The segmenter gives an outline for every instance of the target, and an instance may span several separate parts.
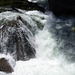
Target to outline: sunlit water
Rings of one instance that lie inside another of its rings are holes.
[[[2,72],[0,72],[0,75],[75,75],[75,64],[73,63],[69,63],[65,57],[65,55],[61,52],[59,51],[59,47],[61,45],[62,41],[60,41],[60,45],[59,46],[57,41],[56,42],[56,37],[54,37],[54,33],[53,35],[54,30],[52,30],[51,25],[57,21],[53,16],[51,13],[48,15],[46,15],[40,12],[36,11],[27,11],[29,12],[24,11],[23,14],[9,12],[1,13],[0,15],[2,15],[1,19],[2,18],[6,18],[10,20],[15,19],[15,16],[20,15],[21,17],[32,25],[34,25],[36,27],[35,40],[36,48],[35,46],[36,52],[36,58],[31,59],[27,61],[18,61],[16,62],[16,66],[14,68],[14,72],[10,74],[6,74]],[[41,25],[45,26],[42,28],[44,29],[40,29],[37,27],[37,23],[34,21],[37,21],[41,23]],[[60,26],[56,27],[60,29],[61,28]],[[28,16],[23,16],[26,15]],[[28,17],[28,21],[27,19]],[[7,56],[6,58],[8,58]],[[11,59],[10,57],[9,59]]]

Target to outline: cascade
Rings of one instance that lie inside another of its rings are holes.
[[[17,10],[21,12],[22,13],[17,12],[13,12],[9,11],[0,13],[0,56],[4,58],[14,60],[15,58],[16,62],[15,67],[13,67],[14,71],[15,72],[9,73],[1,72],[0,70],[0,75],[75,75],[75,50],[75,28],[74,26],[75,22],[75,18],[73,17],[65,19],[56,18],[52,13],[53,12],[47,11],[46,13],[42,13],[42,12],[35,10],[37,11],[27,11],[19,9]],[[28,0],[33,2],[37,1],[41,1],[39,0]],[[14,65],[12,64],[14,63],[10,62],[11,65]],[[45,0],[40,0],[43,1]]]

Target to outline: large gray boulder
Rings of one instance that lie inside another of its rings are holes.
[[[28,25],[28,23],[22,20],[23,19],[19,16],[15,19],[17,20],[10,20],[12,21],[7,20],[4,22],[3,20],[2,25],[1,27],[0,25],[0,53],[4,53],[8,54],[8,53],[12,55],[13,55],[14,59],[17,60],[27,60],[31,58],[35,57],[35,52],[36,54],[34,47],[35,47],[35,43],[33,46],[32,40],[34,40],[34,38],[33,34],[30,29],[29,29],[27,25]]]

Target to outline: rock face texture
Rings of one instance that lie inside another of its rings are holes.
[[[32,38],[34,38],[32,33],[28,27],[26,26],[27,24],[27,22],[23,23],[23,22],[20,16],[18,17],[16,18],[18,19],[10,21],[8,20],[3,23],[2,27],[0,27],[0,53],[4,53],[5,51],[6,55],[8,53],[13,54],[14,58],[17,60],[27,60],[31,58],[35,57],[35,48],[34,50],[35,45],[33,48],[32,44],[34,44],[30,42],[34,39]]]
[[[8,60],[4,59],[6,58],[1,58],[0,61],[0,71],[7,72],[5,73],[9,73],[13,72],[13,69],[9,63]]]
[[[75,0],[48,0],[50,8],[50,9],[56,16],[67,15],[75,15]]]

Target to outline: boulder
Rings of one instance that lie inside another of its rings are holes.
[[[67,15],[65,16],[70,15],[75,15],[75,0],[48,0],[51,12],[52,11],[56,16]]]
[[[4,58],[0,58],[0,71],[8,73],[10,73],[14,71],[10,64],[9,64],[8,60]]]
[[[19,16],[15,19],[17,20],[10,20],[12,21],[7,20],[1,25],[3,25],[0,29],[0,36],[1,34],[0,39],[0,53],[6,52],[6,55],[8,53],[12,55],[13,55],[14,59],[17,60],[27,60],[31,58],[35,57],[35,53],[36,53],[34,48],[35,46],[36,45],[32,42],[34,39],[33,35],[30,29],[29,30],[30,26],[28,29],[28,25],[29,25],[26,21],[22,21],[24,20]],[[7,39],[6,40],[6,41],[3,40]]]

